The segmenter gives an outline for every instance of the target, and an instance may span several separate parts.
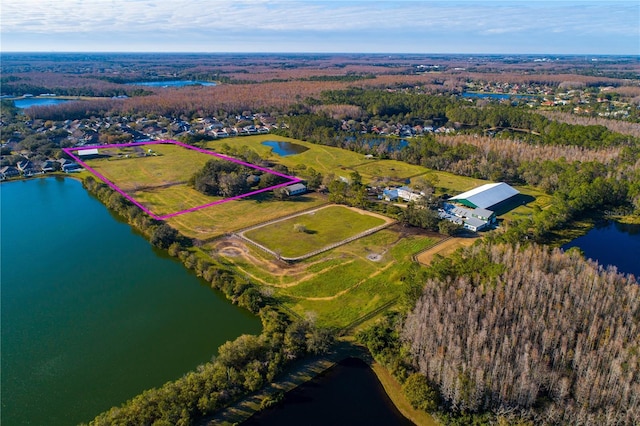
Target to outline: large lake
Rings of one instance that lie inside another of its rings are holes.
[[[90,420],[96,415],[114,405],[118,405],[144,390],[177,378],[211,358],[219,345],[244,333],[260,333],[261,325],[256,317],[230,303],[175,260],[152,248],[144,238],[109,213],[103,205],[84,190],[78,180],[58,178],[45,178],[1,184],[1,325],[1,373],[2,425],[68,425]]]
[[[25,98],[19,99],[14,100],[14,103],[17,108],[25,109],[34,106],[50,106],[68,102],[73,101],[68,99],[46,98]]]
[[[625,224],[610,220],[599,223],[585,235],[575,239],[562,247],[565,250],[574,247],[579,247],[584,253],[586,257],[597,261],[603,265],[615,265],[620,272],[633,274],[640,279],[640,225]]]

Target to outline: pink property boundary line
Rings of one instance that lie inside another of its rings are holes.
[[[227,202],[240,199],[293,184],[301,182],[301,179],[271,170],[227,156],[195,147],[173,140],[159,140],[157,141],[149,141],[120,144],[99,145],[67,148],[63,148],[63,151],[73,158],[77,162],[112,188],[141,209],[150,216],[157,220],[162,220]],[[202,205],[160,216],[156,215],[143,205],[121,189],[107,178],[89,166],[72,152],[81,150],[92,149],[119,148],[148,145],[154,145],[156,144],[173,144],[184,148],[193,150],[225,160],[240,164],[244,166],[288,179],[290,180],[284,183],[261,189],[247,193]]]

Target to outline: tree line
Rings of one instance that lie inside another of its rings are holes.
[[[135,426],[143,424],[150,425],[190,425],[227,406],[249,393],[257,390],[275,379],[289,363],[306,355],[323,353],[328,350],[333,340],[333,335],[329,330],[316,328],[311,322],[304,320],[290,321],[285,315],[270,307],[260,310],[263,331],[259,336],[251,335],[243,335],[220,346],[217,354],[211,361],[201,365],[194,371],[188,373],[179,379],[146,391],[128,401],[119,407],[115,407],[99,415],[88,424],[96,426],[117,424]]]

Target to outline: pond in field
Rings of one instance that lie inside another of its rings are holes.
[[[640,248],[640,225],[626,224],[620,223],[612,220],[608,220],[597,224],[596,226],[585,235],[577,238],[562,247],[565,250],[574,247],[580,248],[584,252],[585,257],[593,259],[602,265],[611,265],[616,266],[619,272],[633,274],[637,277],[640,277],[640,264],[639,260]]]
[[[1,425],[67,425],[87,422],[101,412],[126,401],[144,390],[178,378],[198,365],[211,359],[219,345],[244,333],[259,333],[261,326],[256,317],[230,303],[175,260],[156,250],[127,224],[113,216],[74,179],[43,178],[0,184],[2,226],[0,232],[2,263],[0,279],[2,286],[1,311]]]
[[[202,81],[186,80],[174,80],[172,81],[150,81],[136,82],[126,83],[129,85],[136,85],[154,87],[160,87],[164,88],[173,87],[196,86],[216,86],[215,82]]]
[[[400,425],[414,425],[396,409],[373,372],[365,362],[355,358],[348,358],[311,381],[304,384],[286,394],[284,401],[275,407],[253,416],[242,425],[251,426],[272,426],[357,425],[377,426]]]
[[[278,155],[283,157],[302,153],[308,150],[308,148],[302,145],[297,144],[289,142],[277,141],[266,141],[261,144],[272,148],[272,151]]]

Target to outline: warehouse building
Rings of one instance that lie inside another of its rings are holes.
[[[490,210],[490,207],[494,206],[514,196],[519,194],[519,191],[503,182],[499,183],[487,184],[478,187],[471,190],[450,198],[449,200],[466,206],[474,209],[479,208]]]
[[[445,203],[439,211],[440,217],[458,224],[471,231],[479,231],[487,228],[496,222],[496,215],[490,208],[520,193],[506,183],[495,183],[493,184],[486,184],[448,199],[453,202],[457,204]]]

